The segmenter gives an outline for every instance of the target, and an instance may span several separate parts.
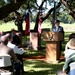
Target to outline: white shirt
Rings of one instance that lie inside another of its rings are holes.
[[[56,32],[58,32],[58,27],[56,25]]]
[[[10,42],[8,42],[7,46],[13,49],[15,54],[20,54],[21,56],[24,52],[24,50],[19,48],[14,44],[13,44]]]

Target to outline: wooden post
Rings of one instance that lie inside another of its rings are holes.
[[[30,42],[32,43],[32,47],[34,50],[38,50],[38,33],[33,31],[31,31],[30,34]]]

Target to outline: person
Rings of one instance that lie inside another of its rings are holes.
[[[52,29],[52,32],[61,32],[62,34],[63,39],[58,42],[60,43],[59,46],[60,50],[62,50],[62,45],[64,42],[64,30],[62,26],[60,26],[60,22],[61,21],[57,20],[56,19],[55,24]],[[60,54],[61,56],[61,53]]]
[[[72,73],[75,72],[75,70],[73,71],[70,71],[70,64],[74,62],[75,62],[75,38],[71,38],[67,44],[67,46],[68,48],[64,51],[65,63],[63,67],[63,71],[67,73],[68,75],[72,72]],[[75,73],[73,74],[75,75]]]
[[[62,26],[60,26],[60,22],[61,21],[57,20],[56,19],[54,27],[52,29],[53,32],[62,32],[64,35],[64,30]]]
[[[69,40],[73,38],[75,38],[75,33],[73,33],[69,35]],[[68,48],[67,44],[66,43],[65,50],[69,49]]]
[[[18,46],[20,46],[22,42],[22,38],[19,37],[19,35],[16,35],[16,31],[13,27],[11,30],[12,37],[13,35],[13,39],[12,43]],[[22,37],[22,36],[21,35],[21,37]]]
[[[14,69],[16,69],[15,75],[20,75],[20,62],[17,58],[17,57],[14,53],[13,49],[12,49],[7,46],[8,40],[8,39],[7,35],[3,35],[1,38],[0,51],[0,55],[2,55],[7,54],[11,56],[12,60],[16,63],[15,68],[18,64],[18,67]],[[5,70],[5,67],[0,68],[4,70]],[[9,70],[9,68],[7,66],[8,69],[6,70]]]
[[[52,32],[61,32],[63,34],[62,38],[63,37],[62,43],[64,43],[64,34],[64,30],[62,26],[60,26],[60,22],[61,21],[57,20],[56,19],[55,24],[52,29]]]
[[[8,37],[8,42],[7,46],[13,49],[15,54],[20,54],[21,56],[24,52],[24,49],[22,48],[18,48],[18,46],[16,46],[16,45],[12,43],[13,39],[13,35],[11,34],[9,34]]]
[[[11,34],[9,34],[8,38],[8,42],[7,46],[14,50],[14,52],[17,56],[18,60],[20,60],[21,64],[22,73],[24,73],[23,62],[22,58],[24,53],[24,49],[22,48],[18,48],[18,46],[16,46],[16,45],[12,43],[13,39],[13,35]]]

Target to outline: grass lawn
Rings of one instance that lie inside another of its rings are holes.
[[[26,75],[56,75],[56,72],[61,69],[62,69],[64,62],[64,61],[61,62],[57,64],[53,64],[47,63],[42,60],[32,59],[26,59],[24,62],[24,70],[27,72]],[[27,52],[27,50],[25,51],[26,57],[38,56],[41,55],[45,55],[45,51],[37,51],[31,50],[33,51],[28,50]]]
[[[0,24],[0,30],[5,31],[9,31],[13,28],[15,28],[17,31],[17,26],[15,25],[13,21],[11,21],[9,22]],[[65,32],[66,31],[73,31],[75,29],[74,26],[75,28],[75,23],[71,24],[64,24],[62,23],[59,25],[63,26]],[[42,28],[51,28],[52,24],[51,26],[51,23],[47,22],[48,23],[42,23]],[[33,29],[35,25],[35,23],[31,22],[30,25],[30,29]],[[25,22],[23,22],[23,30],[25,30]]]
[[[27,73],[23,75],[56,75],[56,72],[61,69],[62,69],[64,62],[64,61],[61,62],[57,64],[53,64],[47,63],[42,60],[32,59],[28,59],[24,60],[24,69]],[[74,28],[75,26],[75,24],[62,24],[61,22],[61,24],[63,27],[65,31],[65,43],[68,41],[68,36],[73,32],[75,32]],[[44,57],[46,53],[45,50],[37,50],[39,51],[31,50],[25,50],[25,57],[29,57],[33,56],[44,55]],[[9,31],[12,29],[10,28],[15,28],[17,31],[17,28],[14,24],[13,22],[8,22],[10,23],[7,23],[0,25],[0,30],[5,31]],[[51,24],[49,23],[43,23],[42,26],[42,28],[51,28]],[[32,29],[34,28],[34,23],[30,23],[33,24],[29,27]],[[65,49],[65,44],[62,45],[63,46],[62,53]],[[23,22],[23,30],[25,28],[25,24]],[[45,42],[42,41],[42,45],[45,46]],[[23,43],[25,41],[25,37],[23,37]]]
[[[46,63],[40,60],[27,60],[23,63],[25,64],[24,67],[25,71],[29,72],[25,74],[28,75],[56,75],[56,72],[60,69],[61,69],[64,63],[65,62],[62,62],[58,64],[52,64]]]
[[[27,72],[26,75],[56,75],[56,72],[61,69],[62,69],[63,65],[64,65],[64,61],[61,61],[61,62],[57,64],[53,64],[47,63],[42,60],[32,59],[28,59],[24,61],[24,70]],[[25,53],[26,57],[30,57],[34,56],[45,55],[46,52],[44,51],[38,50],[40,51],[29,50],[25,50]],[[68,36],[73,32],[75,32],[73,31],[71,32],[65,32],[65,44],[61,45],[63,46],[62,51],[62,53],[65,49],[65,45],[68,40]],[[44,46],[45,44],[45,42],[41,42],[43,43]]]

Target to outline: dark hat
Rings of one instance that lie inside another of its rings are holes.
[[[12,31],[16,31],[13,27],[11,30]]]
[[[55,23],[59,23],[60,21],[61,20],[56,20]]]

